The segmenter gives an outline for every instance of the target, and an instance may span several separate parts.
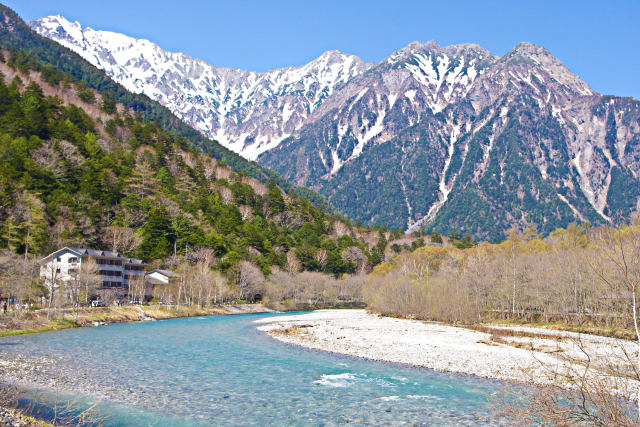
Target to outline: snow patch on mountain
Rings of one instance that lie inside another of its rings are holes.
[[[340,86],[369,68],[373,64],[366,64],[358,57],[332,50],[303,66],[278,69],[263,73],[216,67],[183,53],[167,52],[148,40],[132,38],[121,34],[84,28],[77,22],[72,23],[59,15],[37,19],[28,23],[35,31],[58,42],[79,54],[131,91],[145,94],[166,106],[182,119],[209,137],[217,139],[220,143],[250,159],[254,159],[260,154],[277,146],[280,142],[302,126],[310,115]]]

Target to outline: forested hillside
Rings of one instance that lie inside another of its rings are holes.
[[[21,18],[13,11],[0,3],[0,48],[22,52],[37,61],[36,67],[46,75],[55,74],[61,71],[68,74],[88,87],[99,92],[110,102],[120,103],[128,107],[139,121],[155,122],[159,127],[175,136],[187,139],[189,143],[218,159],[222,159],[235,171],[246,171],[247,175],[264,183],[273,178],[279,186],[288,192],[294,190],[290,183],[276,173],[253,162],[247,160],[216,142],[205,137],[177,117],[168,109],[145,95],[130,92],[107,76],[103,71],[96,68],[74,52],[53,41],[39,35],[31,30]],[[313,201],[336,212],[321,196],[313,191]]]
[[[371,249],[355,228],[315,207],[308,199],[284,193],[273,179],[264,184],[242,172],[234,172],[226,163],[197,152],[187,139],[164,130],[158,122],[145,122],[129,108],[91,89],[70,75],[38,63],[35,59],[21,52],[3,51],[0,60],[0,216],[1,230],[0,247],[21,254],[45,254],[64,245],[111,249],[160,264],[174,257],[192,261],[205,257],[210,265],[226,274],[241,264],[263,277],[276,268],[297,271],[322,271],[335,276],[369,268],[380,261],[384,249]]]

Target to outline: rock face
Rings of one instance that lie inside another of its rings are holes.
[[[409,44],[378,64],[367,64],[353,56],[331,51],[305,66],[257,73],[213,67],[183,54],[166,53],[150,42],[83,28],[60,17],[47,17],[30,23],[35,30],[68,46],[131,89],[161,101],[189,123],[234,150],[273,169],[298,184],[315,188],[350,217],[367,222],[413,229],[422,226],[442,232],[458,230],[483,239],[500,239],[507,228],[530,226],[545,233],[571,222],[616,223],[629,218],[638,206],[640,195],[640,103],[634,99],[598,95],[542,47],[523,42],[505,55],[497,58],[478,45],[468,44],[441,47],[435,42]]]
[[[433,42],[409,45],[339,90],[314,113],[317,119],[301,128],[296,135],[260,157],[260,161],[298,183],[319,189],[333,204],[354,218],[414,229],[423,225],[442,232],[461,230],[483,239],[499,239],[510,226],[531,226],[544,233],[574,221],[605,223],[628,217],[636,207],[640,190],[638,183],[638,144],[640,140],[640,109],[637,100],[602,96],[592,90],[543,48],[523,42],[501,58],[494,57],[477,45],[439,46]]]

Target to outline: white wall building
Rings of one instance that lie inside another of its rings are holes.
[[[92,259],[97,263],[98,273],[102,278],[102,289],[128,289],[129,281],[144,274],[144,269],[147,264],[140,260],[123,256],[115,252],[97,250],[82,248],[64,247],[42,259],[40,263],[40,275],[46,286],[51,287],[52,283],[57,288],[62,282],[72,280],[78,272],[83,261]]]

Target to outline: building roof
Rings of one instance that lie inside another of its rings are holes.
[[[155,269],[146,273],[146,275],[149,275],[155,272],[156,272],[163,275],[168,278],[175,277],[179,277],[181,276],[176,273],[171,271],[160,269]]]
[[[42,263],[50,258],[56,257],[55,255],[65,250],[67,250],[81,257],[87,256],[97,258],[104,258],[120,260],[127,264],[148,265],[141,260],[132,258],[128,258],[121,255],[116,252],[99,250],[92,249],[86,248],[68,247],[64,247],[48,255],[41,260]]]
[[[117,259],[118,258],[124,258],[116,252],[98,250],[83,248],[68,247],[72,250],[86,256],[96,257],[113,258]]]
[[[149,277],[145,276],[145,280],[148,281],[146,282],[152,285],[164,285],[167,283],[153,277]]]

